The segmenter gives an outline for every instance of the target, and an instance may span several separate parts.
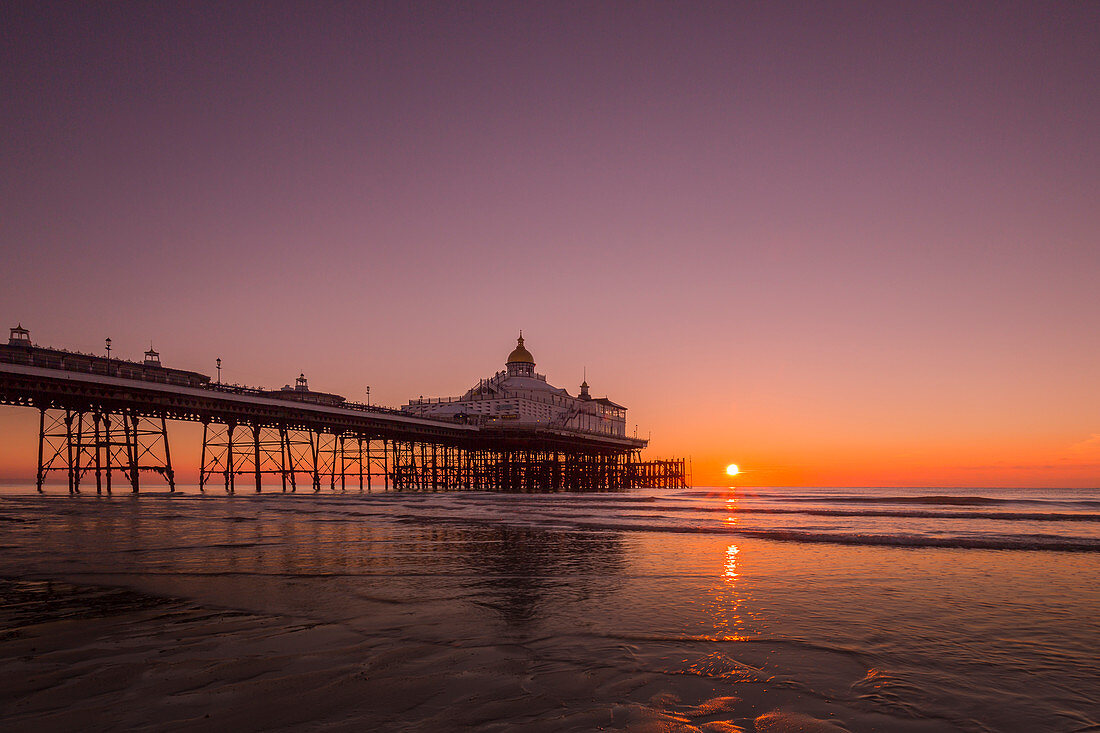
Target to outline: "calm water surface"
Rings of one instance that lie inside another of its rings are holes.
[[[345,653],[382,697],[335,703],[343,722],[397,729],[480,727],[582,730],[653,727],[689,730],[726,724],[752,731],[755,717],[773,710],[797,711],[858,731],[1100,731],[1100,499],[1095,492],[1071,490],[937,489],[751,489],[745,488],[591,495],[385,494],[40,496],[9,494],[0,497],[0,576],[124,587],[265,617],[273,630],[290,618],[333,627],[361,641]],[[331,676],[347,674],[333,661]]]

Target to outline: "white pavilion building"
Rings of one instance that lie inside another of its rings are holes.
[[[606,398],[591,398],[586,380],[581,383],[578,397],[571,396],[565,389],[555,387],[547,383],[545,375],[536,373],[534,358],[525,347],[521,331],[516,347],[507,358],[506,369],[480,381],[460,397],[412,400],[400,410],[416,416],[451,419],[466,419],[472,422],[503,423],[513,422],[526,425],[535,425],[622,437],[626,436],[626,408]]]

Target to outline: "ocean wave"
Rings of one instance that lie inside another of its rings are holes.
[[[769,648],[782,647],[841,655],[863,660],[869,658],[866,653],[850,646],[822,643],[794,636],[754,635],[684,634],[641,633],[625,631],[584,631],[578,630],[571,635],[578,637],[587,637],[629,642],[649,642],[675,644],[699,644],[710,646],[718,644],[735,646],[742,645],[761,645]]]
[[[881,517],[952,519],[975,519],[1009,521],[1063,521],[1100,522],[1100,514],[1090,513],[1011,512],[952,512],[948,511],[854,510],[812,509],[810,510],[774,510],[774,513],[789,513],[825,516]],[[748,509],[745,513],[772,513],[767,509]]]
[[[743,529],[721,526],[699,526],[667,524],[614,523],[608,522],[594,523],[578,522],[573,526],[579,529],[708,534],[739,536],[787,542],[822,543],[867,546],[885,546],[907,548],[944,548],[967,549],[1061,551],[1072,552],[1100,552],[1100,539],[1046,535],[1023,535],[978,537],[917,535],[913,534],[874,534],[843,532],[823,532],[788,529]]]
[[[758,507],[717,507],[706,510],[714,513],[739,514],[788,514],[820,516],[871,517],[925,518],[938,519],[974,519],[1012,521],[1063,521],[1100,522],[1100,514],[1086,513],[1017,512],[935,511],[873,509],[865,510],[849,509],[789,509]]]
[[[769,487],[752,487],[734,488],[724,489],[686,490],[662,498],[673,500],[724,499],[734,497],[745,500],[777,502],[832,504],[903,504],[961,506],[1000,506],[1016,504],[1091,508],[1100,507],[1100,499],[1068,497],[1046,498],[1016,495],[994,497],[975,494],[958,495],[946,494],[929,494],[907,495],[893,493],[883,494],[870,489],[867,493],[803,493],[805,489],[793,488],[788,490]],[[846,492],[857,491],[854,489],[845,489]]]
[[[524,506],[526,510],[553,511],[571,519],[600,516],[590,510],[608,510],[620,512],[625,516],[659,517],[665,515],[786,515],[864,518],[869,517],[886,517],[928,519],[972,519],[1006,521],[1083,522],[1100,522],[1100,512],[1054,512],[987,510],[957,511],[928,509],[880,508],[784,507],[753,505],[746,505],[747,502],[691,505],[670,503],[640,506],[607,502],[599,504],[573,502],[570,497],[552,504],[548,502],[536,502]],[[516,502],[502,502],[482,506],[486,511],[507,511],[515,508]]]
[[[854,545],[972,549],[1013,550],[1045,550],[1077,552],[1100,552],[1100,540],[1085,538],[1072,538],[1043,535],[1024,535],[1008,537],[938,537],[906,534],[888,535],[875,535],[851,533],[821,533],[793,530],[743,530],[746,536],[785,541],[832,543]]]
[[[662,513],[669,514],[697,513],[735,515],[746,514],[830,516],[847,517],[888,517],[944,519],[972,519],[1018,521],[1057,521],[1100,522],[1100,513],[984,511],[950,511],[891,509],[794,508],[722,504],[713,506],[707,505],[692,506],[678,505],[669,505],[657,507],[645,507],[645,511],[658,510]],[[627,511],[640,511],[643,509],[627,506],[609,505],[597,507]],[[571,509],[567,504],[556,508]],[[597,508],[586,504],[583,509]]]
[[[996,498],[976,495],[966,496],[938,495],[904,496],[819,495],[821,496],[767,496],[767,501],[813,503],[892,504],[940,505],[947,506],[1000,506],[1016,504],[1047,506],[1066,506],[1095,507],[1100,506],[1100,500],[1074,499],[1041,499],[1021,497]]]

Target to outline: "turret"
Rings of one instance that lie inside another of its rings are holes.
[[[155,351],[151,345],[150,349],[144,353],[144,366],[151,367],[160,367],[161,363],[159,357],[159,353]]]
[[[17,346],[30,347],[31,343],[28,330],[22,327],[20,322],[17,326],[10,329],[9,342],[9,346]]]
[[[301,392],[308,392],[309,390],[306,377],[305,377],[304,373],[300,373],[299,377],[296,380],[294,390]]]

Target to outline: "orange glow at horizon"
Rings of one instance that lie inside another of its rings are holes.
[[[854,486],[1003,487],[1041,488],[1045,487],[1100,488],[1100,433],[1083,423],[1075,429],[1047,427],[1038,435],[1021,426],[1017,435],[1005,430],[978,436],[979,427],[938,429],[930,425],[891,425],[876,436],[871,429],[847,432],[842,438],[830,434],[830,424],[823,418],[811,430],[809,425],[790,425],[790,438],[783,438],[784,426],[768,426],[769,417],[761,414],[743,417],[747,424],[717,436],[698,426],[690,426],[682,433],[654,439],[652,449],[656,453],[689,456],[694,486],[729,486],[726,457],[730,442],[738,446],[744,462],[753,465],[752,475],[740,471],[738,481],[751,486]],[[758,417],[766,429],[751,430]]]
[[[728,487],[727,459],[729,442],[742,445],[743,460],[753,466],[751,486],[917,486],[940,487],[987,486],[1049,487],[1100,487],[1100,436],[1096,433],[1032,441],[1006,436],[955,442],[914,436],[907,447],[868,437],[851,436],[850,446],[804,434],[789,446],[765,445],[768,436],[749,436],[747,430],[733,440],[699,433],[695,428],[669,423],[661,427],[661,438],[655,438],[649,453],[658,456],[690,455],[694,486]],[[36,410],[5,406],[0,412],[0,480],[27,482],[35,476],[38,420]],[[202,428],[197,423],[169,422],[174,466],[180,483],[197,483]],[[740,471],[742,479],[750,475]]]
[[[668,384],[654,382],[657,373],[647,376],[629,370],[607,377],[605,392],[632,405],[629,418],[653,427],[649,457],[688,457],[694,486],[726,487],[735,467],[740,481],[759,486],[783,486],[1100,487],[1100,429],[1093,423],[1091,398],[1072,399],[1068,386],[1046,383],[1016,390],[1011,406],[980,383],[970,388],[969,403],[963,397],[964,383],[936,398],[920,391],[912,399],[894,377],[877,377],[882,384],[865,394],[849,383],[841,398],[819,393],[813,381],[784,375],[791,389],[802,390],[803,404],[786,397],[763,400],[747,387],[710,385],[712,390],[724,389],[733,406],[727,414],[715,409],[689,382],[670,403]],[[34,479],[37,450],[37,411],[6,406],[0,414],[0,480],[25,482]],[[180,484],[197,483],[202,428],[196,423],[170,422],[173,460]],[[294,366],[251,362],[239,367],[238,380],[275,386],[303,366],[315,374],[325,363],[324,356],[310,356],[310,364],[300,365],[301,354],[293,348]],[[473,356],[474,346],[453,352],[478,363],[415,376],[418,382],[455,378],[455,384],[435,391],[460,393],[462,385],[502,357],[497,352]],[[546,356],[548,381],[562,384],[576,353],[555,354],[566,342],[534,342]],[[398,387],[375,380],[372,395],[383,394],[382,403],[396,405],[422,391],[404,377],[392,376]],[[318,388],[354,396],[359,373],[318,378]],[[49,332],[41,342],[59,346],[92,347]],[[204,369],[177,346],[184,355],[167,360],[174,367]],[[751,474],[728,462],[732,446],[742,465],[751,466]],[[1056,389],[1063,391],[1058,412],[1047,406]],[[615,362],[631,360],[619,352],[623,344],[615,345]],[[498,352],[511,347],[510,338],[500,337]],[[684,369],[679,365],[667,365],[668,370]],[[962,406],[944,406],[945,399]]]

